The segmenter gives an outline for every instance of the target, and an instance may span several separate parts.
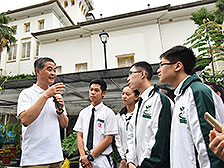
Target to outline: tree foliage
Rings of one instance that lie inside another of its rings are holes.
[[[76,150],[78,149],[77,144],[77,132],[72,132],[67,138],[63,139],[62,144],[63,149],[67,151],[69,156]]]
[[[203,24],[203,19],[207,19],[208,18],[210,20],[214,20],[215,18],[214,14],[210,12],[208,12],[208,10],[204,7],[201,8],[201,9],[196,12],[193,12],[192,15],[191,19],[195,22],[194,23],[199,25]]]
[[[202,71],[201,76],[204,80],[204,81],[217,82],[222,82],[222,84],[224,84],[223,80],[222,80],[224,76],[223,72],[221,71],[216,70],[215,66],[217,61],[224,61],[224,47],[223,49],[222,45],[224,42],[224,37],[222,34],[220,25],[218,25],[215,21],[211,21],[208,19],[204,19],[202,23],[196,30],[193,35],[188,38],[187,41],[184,45],[189,45],[191,49],[196,49],[197,51],[197,61],[196,65],[195,70],[201,70],[205,69]]]
[[[224,37],[221,30],[221,25],[224,20],[224,0],[217,0],[216,3],[216,10],[214,11],[209,11],[205,8],[204,7],[199,10],[196,12],[192,13],[192,17],[191,18],[198,27],[192,36],[190,36],[185,44],[185,45],[189,45],[191,49],[197,50],[196,54],[197,60],[195,71],[202,70],[200,75],[206,83],[207,82],[220,82],[224,87],[224,83],[223,79],[224,75],[224,71],[218,71],[216,68],[216,64],[219,60],[219,62],[224,61],[224,49],[223,47]]]
[[[0,54],[1,52],[5,46],[9,52],[10,47],[10,43],[11,44],[16,42],[16,38],[14,37],[15,31],[14,29],[6,25],[9,23],[10,19],[5,13],[1,13],[0,16]]]
[[[216,3],[216,10],[214,11],[209,11],[204,7],[203,7],[199,10],[195,12],[192,13],[192,17],[191,18],[194,22],[195,24],[199,25],[203,24],[203,20],[205,19],[209,19],[210,21],[214,21],[219,24],[221,24],[223,22],[224,18],[224,0],[217,0]]]

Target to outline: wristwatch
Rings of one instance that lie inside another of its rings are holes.
[[[88,154],[87,159],[90,161],[94,161],[94,159],[92,155],[90,154]]]
[[[56,109],[56,113],[59,115],[61,115],[64,111],[65,110],[61,109],[61,112],[58,112]]]

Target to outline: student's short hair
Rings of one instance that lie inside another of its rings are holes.
[[[161,58],[159,59],[164,58],[170,61],[171,62],[176,62],[180,61],[183,64],[185,73],[189,75],[193,74],[193,70],[195,66],[196,62],[196,58],[192,50],[184,46],[176,46],[172,48],[163,53],[160,57]]]
[[[42,58],[38,58],[34,63],[35,75],[36,73],[36,69],[40,69],[40,70],[44,68],[46,62],[53,62],[56,66],[56,64],[53,59],[52,59],[48,57],[40,57]]]
[[[106,91],[107,87],[107,85],[105,81],[101,79],[95,79],[91,81],[89,85],[89,87],[93,84],[99,84],[101,87],[102,92]]]
[[[148,80],[151,81],[153,75],[153,71],[151,65],[148,63],[144,61],[140,61],[142,62],[137,62],[132,65],[131,68],[134,67],[136,67],[136,69],[143,70],[147,71],[146,72],[146,75]]]
[[[167,95],[169,98],[174,101],[174,98],[175,98],[174,89],[170,89],[171,88],[165,87],[165,86],[160,86],[159,88],[162,89],[162,91],[160,90],[160,92],[164,93],[165,95]],[[162,91],[163,91],[163,92]],[[165,92],[165,93],[164,92]]]
[[[216,92],[220,92],[221,96],[220,96],[223,102],[224,102],[224,88],[221,84],[214,82],[206,82],[205,84],[209,85],[214,91],[214,92],[218,93]]]

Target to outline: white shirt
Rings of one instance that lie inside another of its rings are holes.
[[[49,98],[46,103],[37,119],[32,122],[31,124],[26,127],[22,126],[22,149],[21,166],[36,165],[53,163],[58,162],[63,160],[63,156],[62,152],[60,134],[60,127],[58,119],[56,112],[55,103],[53,102],[53,98]],[[31,87],[23,90],[20,94],[18,99],[17,116],[22,112],[26,110],[32,106],[40,97],[45,91],[35,84]]]
[[[104,139],[106,135],[116,135],[118,132],[117,128],[117,124],[114,112],[109,108],[106,106],[101,102],[100,104],[94,107],[95,109],[94,113],[95,113],[94,121],[93,148],[92,150]],[[83,134],[83,139],[85,150],[86,151],[88,151],[87,146],[86,148],[87,142],[87,138],[88,134],[89,124],[92,112],[93,105],[90,105],[81,111],[78,118],[73,130],[84,133]],[[109,155],[112,151],[112,148],[110,144],[106,150],[101,153],[101,154],[105,155]]]
[[[121,156],[121,159],[126,159],[126,155],[128,147],[127,144],[127,135],[128,127],[130,120],[133,115],[133,111],[132,113],[122,114],[123,115],[118,114],[116,115],[117,119],[118,129],[118,135],[115,136],[116,146],[120,156]]]

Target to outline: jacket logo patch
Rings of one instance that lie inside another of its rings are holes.
[[[148,105],[145,107],[145,111],[144,109],[142,117],[144,118],[151,119],[151,117],[152,115],[150,110],[151,106],[152,105]]]
[[[180,123],[188,124],[187,123],[186,117],[185,114],[185,110],[184,112],[185,108],[186,107],[181,106],[183,107],[180,107],[180,111],[181,111],[178,116],[179,118]]]

